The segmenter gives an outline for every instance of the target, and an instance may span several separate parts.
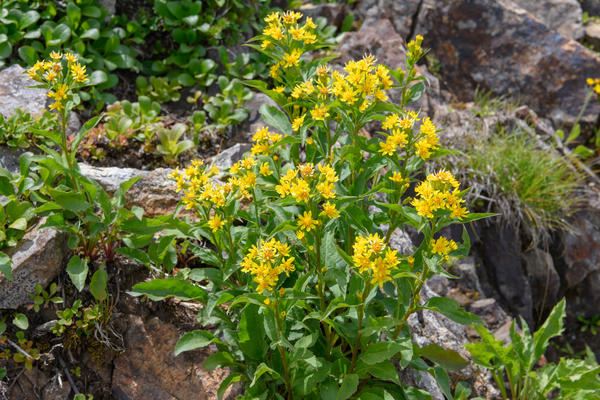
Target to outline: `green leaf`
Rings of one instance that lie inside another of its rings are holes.
[[[230,366],[234,365],[235,361],[230,353],[221,351],[211,355],[204,361],[203,365],[203,369],[207,371],[211,371],[217,368]]]
[[[367,364],[371,365],[375,364],[392,359],[397,353],[403,352],[407,350],[407,346],[406,343],[388,342],[377,342],[369,344],[369,345],[364,353],[359,356],[359,360]]]
[[[444,369],[438,366],[433,369],[433,375],[435,378],[439,387],[444,395],[449,400],[454,400],[452,393],[450,382],[450,378]]]
[[[26,218],[21,217],[16,220],[11,224],[10,224],[8,228],[17,230],[24,231],[27,229],[27,222]]]
[[[477,316],[464,310],[455,300],[444,297],[433,297],[422,306],[422,308],[440,312],[441,314],[462,325],[468,325],[483,324],[482,320]]]
[[[10,42],[6,41],[1,41],[0,44],[0,59],[8,58],[11,55],[12,51],[12,45]]]
[[[263,359],[267,349],[265,343],[265,336],[263,318],[263,313],[259,314],[260,307],[254,304],[247,304],[242,312],[238,327],[238,335],[240,348],[246,357],[259,361]]]
[[[94,297],[97,301],[101,302],[107,299],[107,285],[108,275],[106,270],[102,267],[93,274],[90,283],[90,291]]]
[[[563,320],[565,316],[565,310],[566,304],[563,298],[553,309],[544,323],[534,334],[534,364],[543,355],[548,345],[550,339],[560,335],[563,331]]]
[[[20,57],[28,66],[34,65],[38,58],[37,52],[36,51],[33,47],[29,46],[23,46],[18,49],[19,58]]]
[[[418,355],[438,364],[444,368],[450,370],[457,370],[466,367],[469,363],[465,360],[455,351],[443,348],[437,344],[434,343],[420,348],[417,352]]]
[[[276,107],[267,104],[263,104],[259,109],[259,111],[262,116],[265,123],[274,128],[280,132],[286,135],[292,135],[293,133],[291,124],[286,114]]]
[[[13,279],[12,270],[12,260],[4,253],[0,251],[0,271],[10,281]]]
[[[184,301],[191,300],[198,300],[203,301],[206,297],[207,292],[203,289],[187,281],[174,278],[166,278],[164,279],[157,279],[147,282],[140,283],[134,286],[128,293],[133,296],[147,295],[150,299],[155,301],[167,298],[174,297]]]
[[[79,292],[84,288],[88,272],[88,268],[87,259],[81,259],[78,255],[74,255],[68,262],[66,270],[72,282]]]
[[[116,249],[116,252],[125,256],[129,258],[134,261],[144,265],[150,265],[150,259],[146,252],[138,249],[123,247]]]
[[[194,330],[183,335],[179,340],[175,346],[174,354],[176,356],[183,352],[188,351],[207,346],[215,341],[214,335],[210,332],[203,330]]]
[[[61,23],[54,28],[52,32],[52,40],[47,41],[48,46],[56,46],[61,45],[68,41],[71,35],[71,29],[65,24]]]
[[[344,377],[342,384],[338,393],[335,400],[345,400],[351,397],[356,391],[358,389],[359,377],[357,374],[349,374]]]
[[[77,212],[82,212],[87,210],[93,206],[87,201],[86,196],[82,193],[69,192],[57,190],[52,188],[48,188],[48,191],[53,198],[55,202],[65,209],[70,211]]]
[[[20,29],[23,30],[28,27],[34,24],[39,20],[40,16],[38,12],[34,10],[30,10],[22,14],[19,24]]]
[[[80,34],[80,39],[85,39],[98,40],[100,37],[100,30],[97,28],[91,28],[87,30],[81,35]]]
[[[410,86],[408,97],[408,101],[409,103],[417,101],[422,95],[425,91],[425,86],[424,82],[419,82],[411,87]]]
[[[271,375],[277,378],[281,377],[280,376],[277,372],[269,367],[264,363],[261,363],[256,369],[254,375],[252,382],[251,381],[250,387],[253,387],[257,382],[260,377],[264,374],[268,372]]]
[[[232,373],[226,377],[223,381],[219,387],[218,391],[217,392],[218,400],[221,400],[225,394],[226,390],[234,383],[242,381],[243,377],[243,375],[236,373]]]
[[[24,314],[18,313],[14,316],[13,322],[14,325],[23,330],[27,330],[29,326],[29,322],[27,317]]]
[[[108,76],[106,72],[102,70],[96,70],[89,76],[88,81],[89,86],[93,86],[101,84],[107,81],[108,80]]]

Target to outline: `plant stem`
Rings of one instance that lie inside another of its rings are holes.
[[[355,367],[358,354],[358,349],[362,335],[360,331],[362,328],[363,319],[364,315],[364,307],[366,298],[371,290],[369,282],[367,280],[362,296],[361,303],[358,309],[358,322],[357,335],[355,343],[352,349],[352,356],[350,368],[348,373],[351,373]]]
[[[279,352],[281,357],[284,370],[285,383],[288,394],[288,400],[293,400],[293,395],[290,377],[289,368],[283,347],[284,346],[278,345]],[[275,316],[278,332],[280,339],[283,335],[281,322],[280,317],[279,304],[279,300],[277,297],[275,304]]]

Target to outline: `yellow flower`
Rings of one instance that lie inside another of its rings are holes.
[[[284,53],[282,63],[283,68],[287,68],[299,65],[300,57],[302,53],[302,51],[298,49],[294,49],[291,53]]]
[[[264,21],[268,23],[277,22],[279,19],[279,12],[273,12],[263,19],[265,20]]]
[[[257,285],[256,291],[261,294],[266,290],[270,291],[274,290],[280,274],[285,273],[288,277],[290,272],[294,271],[295,267],[293,263],[294,257],[287,257],[279,250],[286,246],[274,238],[267,241],[261,240],[258,244],[251,247],[240,264],[242,272],[249,273],[253,275],[253,280]],[[270,299],[265,299],[264,304],[270,305]]]
[[[216,214],[211,218],[209,219],[208,224],[211,229],[213,233],[219,230],[225,225],[225,221],[223,220],[222,219],[220,215]]]
[[[371,282],[380,286],[391,279],[391,272],[398,264],[397,251],[390,248],[385,244],[383,240],[377,233],[366,237],[360,236],[356,237],[354,242],[352,259],[360,274],[368,272],[372,278]]]
[[[313,21],[311,17],[307,17],[305,23],[305,27],[309,29],[313,29],[317,28],[317,26]]]
[[[283,34],[281,29],[278,25],[274,24],[269,24],[263,31],[264,36],[269,36],[273,39],[277,41],[281,40],[283,38]]]
[[[382,125],[382,129],[386,129],[389,130],[395,128],[399,123],[400,122],[400,118],[398,114],[391,114],[387,116]]]
[[[78,61],[78,57],[72,53],[71,54],[70,52],[65,54],[65,58],[67,59],[69,64],[73,64],[77,62]]]
[[[57,77],[55,72],[53,71],[48,71],[45,76],[45,79],[50,82],[54,82],[55,81]]]
[[[337,218],[338,217],[340,213],[339,212],[336,208],[335,204],[331,204],[329,201],[324,204],[323,205],[323,209],[319,215],[322,216],[326,216],[331,219]]]
[[[399,184],[406,184],[408,183],[408,179],[407,178],[403,178],[401,174],[399,172],[395,171],[394,170],[393,174],[389,179]]]
[[[270,67],[270,76],[274,79],[278,79],[280,75],[280,71],[279,68],[280,64],[278,63]]]
[[[298,223],[297,221],[298,227],[299,229],[304,231],[309,232],[313,229],[318,225],[318,221],[313,219],[311,211],[307,211],[302,214],[298,217]]]
[[[62,54],[58,52],[52,51],[50,54],[50,58],[55,61],[59,61],[62,57]]]
[[[296,118],[295,118],[292,124],[292,128],[294,132],[298,131],[302,126],[303,125],[306,114],[304,114],[300,116]]]
[[[298,168],[302,177],[306,178],[308,177],[312,177],[315,171],[314,168],[314,164],[312,163],[304,163],[306,164],[301,164]]]
[[[322,104],[319,106],[315,106],[315,108],[314,109],[310,111],[313,119],[323,121],[330,115],[327,111],[328,111],[328,107]]]
[[[272,174],[272,171],[271,171],[268,163],[267,162],[263,162],[260,167],[259,173],[262,175],[268,176]]]
[[[296,23],[302,16],[303,15],[299,12],[291,11],[286,11],[282,16],[282,21],[286,24],[291,25]]]
[[[457,243],[455,241],[447,239],[442,236],[436,240],[432,239],[430,243],[431,249],[432,254],[437,254],[441,256],[443,260],[449,261],[449,253],[453,251],[458,249]]]
[[[380,142],[379,144],[381,148],[377,151],[381,153],[385,156],[392,156],[394,155],[396,151],[396,147],[392,140],[387,139],[386,142]]]
[[[86,81],[87,77],[86,72],[86,67],[76,63],[71,68],[72,75],[76,82],[82,83]]]
[[[285,89],[285,87],[283,86],[278,86],[273,89],[273,90],[278,93],[283,93]]]

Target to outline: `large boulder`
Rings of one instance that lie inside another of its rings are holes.
[[[550,29],[556,31],[566,38],[580,40],[583,36],[582,10],[578,0],[512,0],[518,5],[529,12],[536,18],[546,25]]]
[[[600,68],[600,58],[593,52],[573,40],[565,38],[534,18],[528,13],[508,0],[474,0],[467,2],[460,0],[425,0],[419,14],[416,32],[425,36],[424,47],[430,48],[440,62],[442,75],[450,89],[463,100],[471,98],[476,87],[492,90],[496,94],[513,96],[529,106],[541,116],[549,118],[558,126],[573,124],[582,108],[587,92],[586,77],[595,76]],[[581,118],[582,126],[587,129],[596,124],[600,110],[598,102],[591,102]]]
[[[128,329],[125,336],[127,350],[115,360],[112,376],[112,392],[114,397],[119,400],[153,399],[158,400],[200,400],[217,399],[216,393],[221,382],[228,374],[226,370],[220,369],[209,372],[202,369],[202,364],[207,357],[212,354],[210,348],[188,352],[175,356],[174,348],[181,335],[173,325],[162,321],[155,317],[145,321],[137,315],[128,315]],[[225,399],[230,394],[234,399],[234,393],[227,393]]]
[[[363,26],[368,25],[373,25],[373,22],[380,19],[387,19],[391,21],[397,33],[406,39],[411,35],[414,29],[415,22],[415,18],[421,5],[424,0],[365,0],[357,3],[355,14],[360,18],[364,19]]]
[[[44,89],[30,87],[39,84],[27,76],[26,71],[20,66],[16,64],[0,71],[0,114],[6,117],[12,115],[17,108],[25,110],[35,116],[41,115],[45,109],[48,98]]]
[[[35,293],[35,288],[38,283],[45,288],[62,270],[67,251],[66,235],[55,230],[45,228],[41,229],[37,227],[27,232],[17,247],[5,250],[12,260],[12,268],[13,280],[9,281],[4,275],[0,274],[0,309],[15,309],[24,304],[33,302],[28,294]]]

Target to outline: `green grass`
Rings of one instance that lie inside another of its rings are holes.
[[[513,225],[525,228],[534,241],[554,228],[570,229],[567,218],[576,211],[581,202],[581,186],[583,179],[581,173],[575,171],[565,159],[551,148],[541,149],[534,139],[525,132],[521,131],[505,132],[501,130],[487,141],[480,142],[474,146],[461,167],[466,181],[471,186],[474,197],[487,200],[489,209],[500,214],[500,218]]]

